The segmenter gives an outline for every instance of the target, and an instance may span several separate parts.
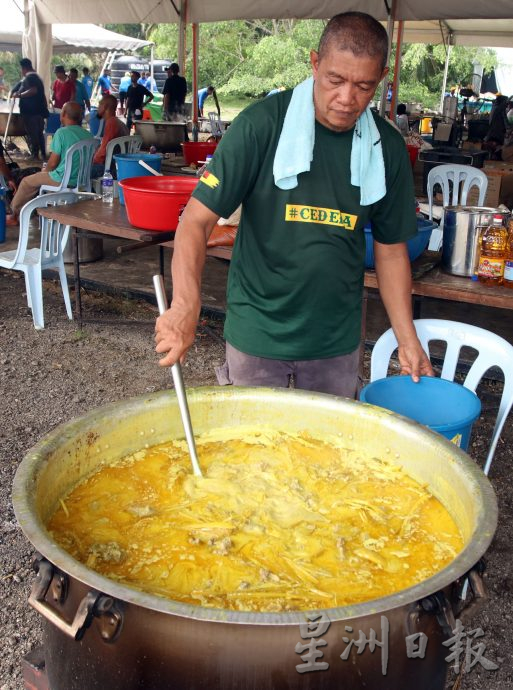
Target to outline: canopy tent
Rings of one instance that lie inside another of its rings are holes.
[[[112,0],[108,2],[101,0],[35,0],[40,18],[43,23],[86,22],[93,16],[100,22],[133,22],[170,23],[178,21],[180,12],[186,12],[186,22],[197,23],[237,19],[285,18],[328,18],[342,11],[353,10],[367,12],[380,20],[388,20],[389,8],[395,3],[395,19],[400,20],[502,19],[513,18],[513,8],[511,0],[496,0],[492,3],[486,3],[481,0],[399,0],[394,3],[381,0],[285,0]]]

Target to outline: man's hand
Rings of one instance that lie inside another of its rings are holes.
[[[155,329],[156,352],[160,354],[166,353],[164,357],[160,359],[159,365],[169,367],[173,365],[178,361],[183,362],[187,351],[194,342],[198,320],[198,314],[190,310],[185,311],[172,305],[165,313],[157,318]]]
[[[411,342],[399,345],[398,350],[398,356],[401,367],[401,374],[406,375],[411,375],[413,381],[417,383],[421,376],[435,376],[429,359],[422,347],[420,340],[416,339]]]
[[[7,183],[8,187],[15,193],[17,190],[17,186],[14,180],[10,179],[12,180],[8,180]]]

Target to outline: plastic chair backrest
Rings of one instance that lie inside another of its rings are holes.
[[[99,125],[96,134],[93,136],[97,139],[101,141],[101,140],[105,126],[105,121],[104,119],[100,119]]]
[[[442,189],[443,199],[443,206],[455,206],[459,204],[464,205],[467,203],[468,192],[472,186],[477,186],[479,190],[478,205],[482,207],[486,195],[488,183],[488,179],[485,173],[481,170],[469,165],[447,164],[445,165],[436,166],[429,171],[427,181],[427,189],[429,208],[429,218],[432,219],[433,197],[433,191],[436,184],[440,185]]]
[[[208,112],[209,122],[210,120],[211,131],[212,135],[216,137],[222,137],[225,131],[224,123],[220,120],[220,116],[215,112]]]
[[[46,185],[42,185],[40,189],[40,193],[48,192],[53,193],[67,190],[71,176],[72,171],[73,157],[78,156],[79,162],[77,180],[75,185],[71,190],[77,192],[84,191],[91,192],[91,171],[93,156],[100,143],[99,139],[91,138],[81,140],[72,145],[65,153],[65,164],[63,176],[59,186]]]
[[[420,319],[414,321],[418,337],[425,351],[429,355],[429,342],[434,340],[447,342],[447,346],[440,378],[454,380],[461,348],[467,346],[477,350],[478,355],[469,370],[463,385],[474,392],[485,373],[492,367],[500,368],[504,377],[504,385],[499,408],[483,473],[488,474],[502,429],[513,404],[513,346],[503,338],[485,329],[467,324],[449,320],[429,319]],[[370,381],[386,377],[390,358],[397,346],[397,341],[391,328],[378,339],[372,351]]]
[[[131,153],[137,153],[141,148],[143,140],[141,135],[133,135],[131,136],[124,136],[115,138],[109,141],[106,148],[105,167],[106,172],[110,170],[114,153],[126,154]],[[117,152],[116,149],[120,149]]]

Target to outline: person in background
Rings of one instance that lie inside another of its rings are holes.
[[[131,84],[131,79],[130,72],[126,71],[124,76],[120,79],[119,88],[119,98],[120,114],[123,115],[125,114],[125,103],[128,89]]]
[[[406,110],[406,106],[403,102],[397,105],[397,112],[396,123],[403,137],[407,137],[409,132],[409,123],[407,114]]]
[[[147,75],[146,83],[145,85],[147,89],[153,93],[159,93],[157,85],[155,79],[151,77],[151,73],[148,72]]]
[[[147,73],[143,71],[142,73],[141,71],[141,75],[137,81],[138,84],[147,88],[146,83],[147,85]]]
[[[210,86],[198,90],[197,94],[198,102],[198,113],[199,117],[204,117],[204,104],[206,100],[209,96],[213,97],[216,105],[218,116],[220,117],[221,112],[215,88],[211,84]]]
[[[267,96],[271,96],[285,90],[285,87],[281,86],[282,87],[278,87],[271,90],[265,95]]]
[[[4,150],[1,138],[0,139],[0,174],[4,179],[8,187],[11,192],[16,192],[17,187],[16,182],[13,177],[10,169],[5,160],[4,155]]]
[[[490,115],[490,123],[488,131],[484,139],[483,148],[489,151],[492,157],[497,157],[500,161],[500,148],[504,145],[506,133],[509,126],[506,113],[507,113],[508,97],[499,94],[494,101]]]
[[[111,94],[102,98],[98,106],[98,110],[97,114],[98,118],[103,119],[105,123],[100,147],[96,150],[93,161],[91,177],[95,178],[103,176],[104,172],[107,144],[113,139],[123,136],[128,136],[129,132],[128,127],[120,120],[116,117],[117,105],[117,98]]]
[[[400,134],[369,108],[375,91],[387,74],[388,38],[385,28],[369,14],[348,11],[331,19],[323,31],[318,50],[310,53],[312,76],[293,89],[255,102],[238,115],[224,135],[181,216],[175,236],[172,264],[173,298],[171,308],[157,319],[155,341],[161,367],[181,361],[194,341],[201,307],[201,280],[208,238],[220,217],[227,218],[242,203],[242,213],[229,271],[225,328],[226,363],[217,369],[219,384],[288,387],[291,375],[295,378],[295,387],[354,398],[357,391],[365,262],[364,225],[372,223],[375,263],[380,293],[399,345],[398,354],[402,372],[418,382],[420,375],[433,375],[432,368],[419,340],[412,320],[411,269],[406,242],[417,233],[413,181],[406,147]],[[298,140],[309,142],[298,151]]]
[[[92,96],[94,82],[92,77],[90,76],[90,72],[88,67],[83,67],[82,70],[83,77],[82,77],[81,81],[84,86],[85,87],[88,99],[90,100]]]
[[[92,138],[92,133],[81,127],[82,113],[79,103],[73,102],[68,102],[63,105],[60,115],[61,126],[52,137],[51,150],[46,169],[47,170],[25,177],[20,183],[17,191],[11,203],[12,215],[8,216],[5,222],[9,225],[17,225],[21,208],[38,194],[41,184],[58,186],[62,179],[65,167],[65,154],[71,146],[81,140]],[[74,154],[72,164],[72,171],[68,186],[73,187],[76,183],[80,161],[78,154]]]
[[[4,68],[0,66],[0,99],[4,99],[6,98],[7,90],[7,86],[6,88],[4,77],[5,73]]]
[[[54,108],[61,109],[66,102],[74,100],[75,94],[75,84],[70,80],[66,74],[64,66],[59,65],[54,68],[54,73],[56,78],[52,86],[52,93],[51,100]]]
[[[83,117],[85,113],[85,109],[90,110],[91,106],[89,98],[87,94],[86,88],[82,82],[78,80],[78,70],[75,68],[71,68],[69,72],[69,81],[73,84],[74,90],[74,96],[71,100],[78,103],[81,107]]]
[[[98,81],[100,89],[100,93],[101,97],[108,95],[110,95],[111,91],[111,85],[110,70],[106,67],[103,72]]]
[[[126,123],[130,132],[134,120],[141,120],[143,116],[143,110],[146,105],[153,100],[154,96],[146,87],[138,83],[141,75],[138,71],[131,71],[131,84],[128,88],[126,102]]]
[[[173,62],[166,70],[168,75],[162,91],[164,97],[163,104],[164,117],[171,119],[177,115],[183,115],[184,106],[187,90],[187,86],[186,79],[179,74],[179,65]]]
[[[44,121],[49,115],[46,97],[42,80],[34,70],[31,61],[27,58],[23,58],[19,61],[23,79],[12,89],[11,97],[19,99],[20,115],[28,137],[31,156],[44,160],[46,156],[46,149],[44,131]]]

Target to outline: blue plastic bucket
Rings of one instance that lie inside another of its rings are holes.
[[[98,108],[94,106],[90,107],[89,125],[89,129],[93,136],[96,136],[100,127],[101,119],[97,117]]]
[[[135,153],[133,154],[117,154],[113,156],[116,163],[117,177],[118,181],[132,177],[148,176],[152,174],[137,162],[142,160],[157,172],[161,171],[162,155],[160,154]],[[119,202],[124,205],[123,189],[119,186]]]
[[[417,235],[407,241],[407,248],[410,261],[413,261],[421,255],[428,246],[432,231],[437,224],[430,220],[417,218]],[[375,264],[374,257],[374,249],[371,225],[367,224],[364,228],[365,234],[365,268],[369,269],[373,269]]]
[[[410,376],[392,376],[369,383],[360,393],[360,400],[392,411],[414,420],[441,434],[464,450],[468,448],[472,426],[482,410],[479,398],[470,390],[457,383],[440,378],[422,377],[418,383],[414,383]]]

